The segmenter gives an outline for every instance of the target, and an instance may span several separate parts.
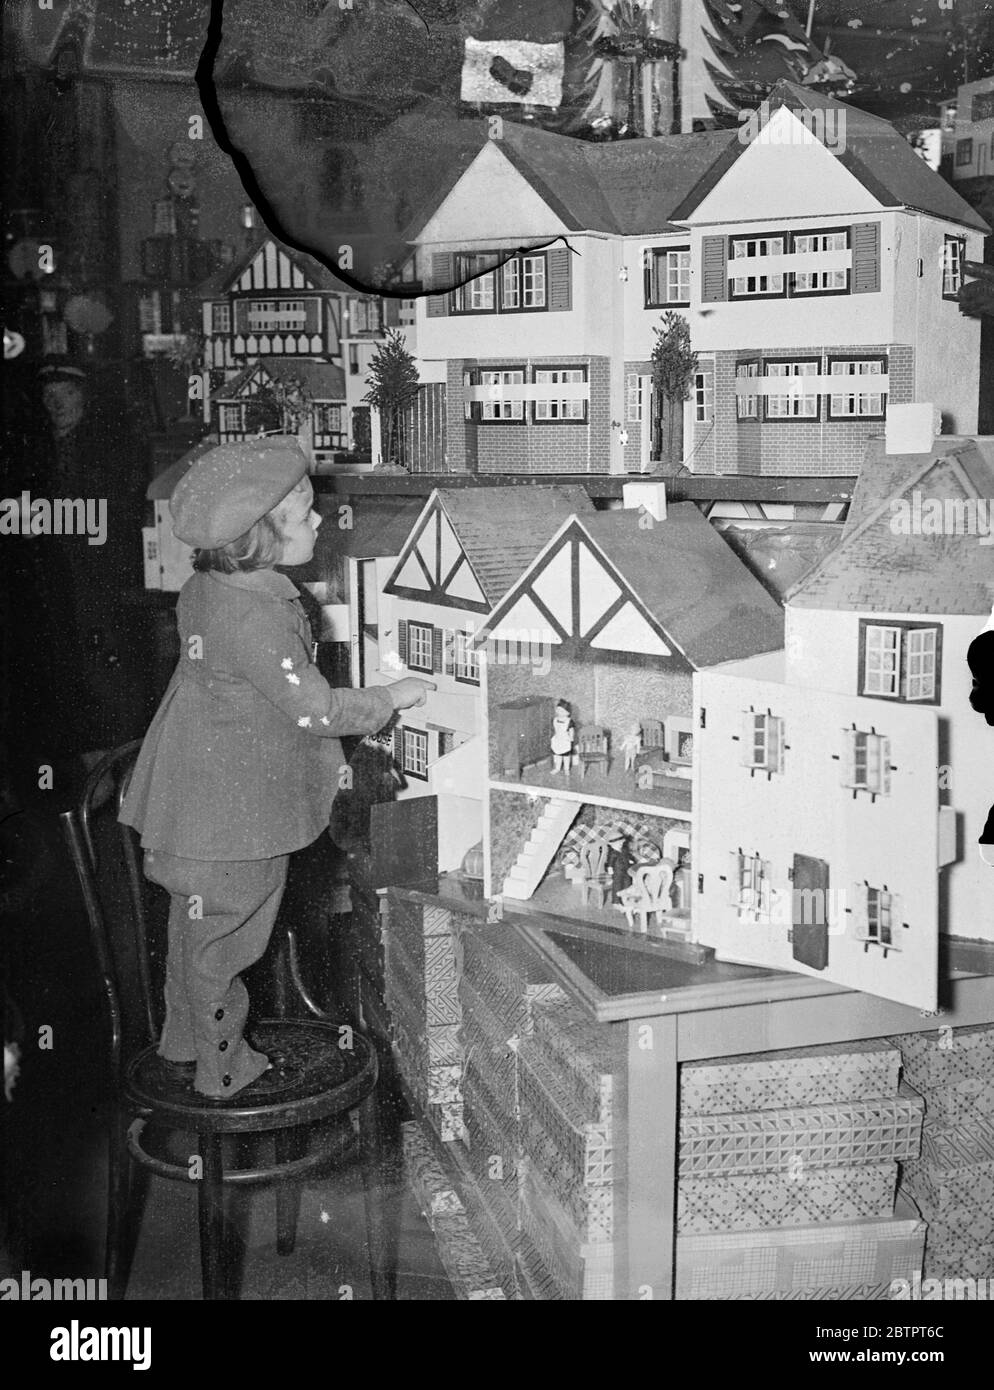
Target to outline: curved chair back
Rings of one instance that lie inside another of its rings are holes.
[[[580,866],[585,879],[594,879],[602,876],[605,872],[608,850],[607,844],[602,841],[587,843],[580,851]]]
[[[63,832],[81,889],[110,1023],[112,1062],[116,1079],[119,1075],[124,1048],[150,1045],[158,1039],[163,1017],[162,972],[165,955],[165,923],[169,896],[143,878],[142,853],[137,833],[117,820],[142,741],[137,739],[110,753],[92,769],[76,808],[60,813]]]

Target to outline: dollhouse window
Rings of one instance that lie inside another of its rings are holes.
[[[832,391],[829,396],[829,419],[857,418],[872,419],[884,419],[887,393],[875,387],[872,378],[885,376],[887,369],[887,360],[884,356],[867,359],[829,359],[829,375],[846,379],[846,390],[842,392]]]
[[[523,369],[510,369],[508,370],[485,370],[480,373],[480,383],[489,392],[482,401],[481,418],[485,421],[510,420],[524,420],[524,405],[522,397],[504,396],[505,388],[524,385],[525,374]]]
[[[733,870],[731,884],[732,903],[747,920],[758,920],[771,914],[772,882],[771,864],[757,855],[749,855],[738,851],[733,856]]]
[[[956,167],[962,167],[970,165],[973,159],[973,138],[965,138],[958,141],[956,145],[955,159]]]
[[[452,295],[452,313],[465,313],[494,312],[496,308],[495,273],[492,268],[495,256],[491,253],[486,255],[456,255],[455,260],[455,279],[468,282],[457,286]]]
[[[427,780],[428,768],[428,733],[424,731],[402,726],[400,730],[401,738],[401,766],[404,773],[422,780]]]
[[[853,931],[856,940],[863,942],[865,951],[872,945],[882,949],[885,959],[888,950],[900,951],[902,947],[898,943],[901,928],[906,928],[908,924],[902,921],[902,904],[900,896],[888,890],[886,886],[878,887],[865,882],[856,884],[852,895]]]
[[[769,774],[782,773],[784,769],[785,731],[785,719],[766,712],[750,711],[745,716],[745,727],[743,737],[743,763],[750,768],[765,771]]]
[[[937,626],[916,625],[903,623],[875,623],[863,620],[860,625],[859,691],[863,695],[907,702],[938,703],[941,647],[941,628]]]
[[[626,380],[626,418],[629,423],[640,423],[643,418],[644,383],[641,375],[629,374]]]
[[[212,331],[219,333],[229,333],[231,329],[231,306],[226,303],[216,303],[212,305],[211,318]]]
[[[741,420],[758,419],[758,396],[754,394],[736,394],[737,419]],[[759,361],[737,363],[736,370],[736,377],[739,381],[743,379],[758,378],[760,373]]]
[[[249,332],[264,332],[283,331],[303,329],[306,324],[306,308],[303,300],[266,300],[264,301],[250,301],[248,305],[247,327]]]
[[[454,674],[457,681],[479,684],[480,678],[480,668],[479,653],[472,645],[472,634],[461,631],[455,631],[454,636],[453,658],[454,662]]]
[[[942,270],[942,294],[944,298],[956,298],[963,282],[963,264],[965,257],[965,242],[963,238],[946,236],[944,240]]]
[[[651,248],[645,254],[644,293],[645,307],[657,307],[665,305],[688,305],[690,300],[690,282],[691,264],[689,247]]]
[[[221,434],[243,433],[245,429],[245,405],[221,405],[219,413],[219,425]]]
[[[845,269],[835,270],[796,272],[791,278],[791,294],[834,293],[845,293],[848,288],[848,273]],[[792,238],[792,251],[797,254],[817,253],[848,250],[849,236],[846,230],[823,232],[795,233]]]
[[[314,429],[316,434],[341,434],[343,430],[343,407],[339,405],[319,404],[314,407]]]
[[[587,401],[583,399],[555,399],[551,390],[548,398],[535,400],[534,405],[534,419],[536,423],[546,422],[571,421],[584,422],[587,417]],[[543,368],[534,370],[534,384],[549,387],[567,384],[584,384],[587,379],[586,367],[572,368]]]
[[[799,383],[793,383],[783,394],[770,394],[765,397],[765,417],[767,421],[791,419],[819,419],[819,398],[817,393],[805,392]],[[765,373],[768,378],[795,378],[808,376],[817,377],[820,370],[820,362],[817,358],[789,361],[765,361]]]
[[[732,255],[729,265],[731,280],[732,297],[750,297],[785,294],[785,276],[781,273],[771,273],[766,270],[756,273],[747,273],[747,266],[743,263],[754,258],[784,255],[784,236],[765,236],[732,240]]]
[[[379,302],[374,300],[352,299],[349,303],[349,333],[372,332],[378,332],[381,328],[381,307]]]
[[[501,310],[508,311],[546,308],[546,261],[544,253],[518,256],[506,262],[501,269]]]
[[[430,672],[434,671],[433,658],[433,636],[434,630],[431,625],[409,622],[407,629],[407,666],[412,670]]]
[[[864,791],[874,796],[890,793],[890,740],[873,732],[850,729],[845,731],[845,769],[842,783],[856,792]]]
[[[713,417],[713,378],[710,372],[697,372],[694,376],[694,417],[696,422],[703,423],[711,421]]]

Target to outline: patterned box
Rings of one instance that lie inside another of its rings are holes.
[[[926,1096],[926,1114],[942,1124],[957,1125],[966,1122],[994,1122],[994,1081],[983,1081],[978,1078],[969,1078],[930,1091]]]
[[[799,1108],[680,1118],[679,1173],[683,1178],[778,1170],[802,1171],[807,1167],[836,1167],[914,1158],[919,1153],[923,1113],[922,1099],[902,1083],[898,1096]]]
[[[973,1121],[954,1126],[942,1126],[931,1120],[924,1128],[921,1157],[904,1165],[903,1183],[919,1204],[930,1225],[930,1248],[957,1249],[965,1254],[976,1247],[994,1244],[994,1123]]]
[[[613,1149],[610,1123],[590,1122],[577,1107],[573,1098],[534,1054],[529,1043],[523,1042],[518,1049],[523,1151],[534,1158],[544,1139],[551,1142],[552,1150],[557,1154],[573,1182],[581,1185],[612,1182],[613,1178]]]
[[[519,1237],[516,1214],[512,1226],[507,1227],[501,1217],[500,1211],[484,1200],[484,1195],[471,1183],[466,1183],[463,1193],[467,1217],[497,1281],[509,1300],[518,1297],[518,1275],[517,1256],[519,1252]]]
[[[517,1038],[511,1031],[501,1025],[501,1021],[467,980],[462,979],[459,986],[459,996],[463,1009],[462,1043],[465,1060],[473,1059],[496,1099],[498,1113],[509,1118],[516,1116],[518,1105],[518,1089],[516,1048]]]
[[[463,960],[462,978],[470,983],[500,1021],[508,1035],[530,1036],[535,1008],[539,1005],[564,1001],[567,997],[562,989],[549,979],[548,969],[524,947],[502,940],[499,946],[487,933],[486,929],[478,924],[461,935],[460,944]]]
[[[528,1163],[522,1176],[521,1230],[541,1260],[563,1298],[576,1301],[612,1300],[614,1289],[614,1247],[610,1242],[593,1245],[582,1242],[571,1225],[563,1216],[561,1208],[533,1165]]]
[[[888,1287],[894,1279],[909,1279],[922,1268],[926,1224],[910,1205],[902,1199],[893,1218],[723,1234],[678,1236],[676,1243],[676,1298],[682,1300],[772,1297],[792,1291],[805,1291],[805,1297],[814,1291],[867,1286],[873,1288]]]
[[[502,1123],[492,1108],[490,1096],[471,1065],[466,1075],[464,1089],[464,1117],[468,1135],[470,1167],[482,1192],[487,1197],[494,1193],[494,1202],[499,1202],[516,1219],[519,1191],[520,1139],[517,1125]]]
[[[680,1069],[680,1112],[687,1116],[706,1116],[747,1111],[785,1109],[892,1096],[897,1095],[901,1057],[899,1049],[882,1041],[857,1042],[725,1058],[718,1062],[684,1064]]]
[[[410,1187],[435,1237],[439,1256],[459,1299],[474,1301],[506,1301],[506,1295],[469,1224],[461,1199],[439,1164],[430,1141],[416,1121],[402,1124],[402,1147],[404,1170]]]
[[[970,1079],[988,1083],[994,1073],[994,1026],[982,1025],[968,1028],[940,1027],[936,1032],[904,1034],[889,1040],[901,1050],[906,1081],[928,1097],[937,1090]]]
[[[898,1171],[896,1162],[832,1168],[803,1168],[799,1173],[769,1172],[706,1178],[681,1178],[678,1183],[678,1231],[682,1234],[703,1234],[889,1217],[894,1211]]]
[[[624,1066],[624,1040],[619,1031],[592,1020],[575,1005],[568,1003],[556,1003],[535,1008],[531,1043],[536,1054],[575,1097],[578,1107],[594,1121],[610,1123],[615,1074]]]

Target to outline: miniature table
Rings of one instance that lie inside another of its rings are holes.
[[[458,881],[443,880],[436,894],[410,888],[390,889],[390,894],[481,918],[478,929],[496,940],[514,938],[540,957],[562,988],[597,1021],[625,1033],[624,1062],[614,1079],[615,1297],[620,1300],[668,1300],[674,1297],[675,1219],[678,1134],[678,1069],[682,1063],[935,1029],[936,1018],[905,1006],[806,977],[714,961],[697,964],[587,925],[534,912],[508,911],[499,923],[485,923],[487,904],[469,898]],[[957,1027],[994,1023],[994,975],[956,971],[949,974],[943,991],[942,1024]]]

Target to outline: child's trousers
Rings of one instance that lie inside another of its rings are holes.
[[[205,861],[180,858],[157,851],[145,852],[145,876],[166,888],[171,895],[165,992],[166,1016],[158,1053],[172,1062],[196,1062],[194,1090],[216,1098],[228,1098],[257,1078],[268,1067],[268,1058],[250,1047],[242,1036],[248,1009],[248,992],[238,975],[263,956],[274,925],[285,886],[288,856],[248,861]]]

